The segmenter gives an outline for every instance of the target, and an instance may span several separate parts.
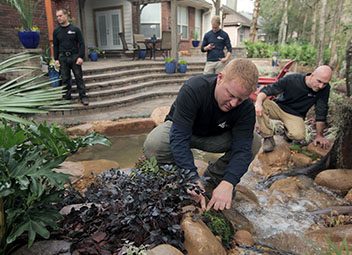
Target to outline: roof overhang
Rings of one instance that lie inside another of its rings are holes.
[[[221,10],[222,8],[223,15],[234,14],[237,12],[235,10],[231,8],[226,5],[222,5]]]
[[[208,2],[205,0],[178,0],[177,3],[179,5],[185,6],[189,6],[193,7],[197,9],[203,9],[207,10],[212,8],[212,4]]]

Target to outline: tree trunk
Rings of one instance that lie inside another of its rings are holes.
[[[255,0],[253,13],[251,26],[250,29],[250,40],[253,42],[255,42],[257,33],[257,26],[258,20],[260,9],[260,0]]]
[[[351,68],[352,62],[352,38],[350,38],[349,42],[348,40],[346,55],[346,86],[347,96],[349,97],[351,96],[352,78],[352,72]]]
[[[212,1],[214,5],[215,11],[215,15],[220,15],[220,8],[221,0],[212,0]]]
[[[329,65],[334,69],[336,68],[338,60],[337,43],[338,45],[338,31],[340,30],[340,26],[341,22],[340,21],[340,17],[339,17],[342,12],[343,7],[344,3],[344,0],[338,0],[332,20],[332,24],[331,35],[332,35],[330,38],[331,44],[329,44],[330,48],[330,58]]]
[[[318,3],[314,5],[312,9],[313,9],[313,16],[312,25],[311,36],[310,41],[313,46],[316,46],[317,30],[317,12],[318,12],[317,8],[319,5]]]
[[[288,14],[289,0],[284,0],[284,12],[281,21],[279,33],[279,37],[278,40],[280,44],[285,44],[286,42],[287,33],[288,21]]]
[[[326,14],[327,0],[322,0],[321,3],[320,15],[319,22],[319,35],[318,48],[317,65],[322,65],[324,61],[323,56],[324,58],[324,53],[325,35],[325,26]]]

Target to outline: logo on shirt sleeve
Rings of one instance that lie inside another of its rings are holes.
[[[227,125],[226,121],[225,121],[223,122],[219,124],[218,123],[218,127],[219,127],[223,129],[229,126]]]

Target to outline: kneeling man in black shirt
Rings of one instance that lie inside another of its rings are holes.
[[[206,173],[216,181],[217,187],[213,190],[211,199],[207,206],[204,196],[191,192],[195,199],[200,202],[202,209],[208,209],[213,208],[217,210],[229,209],[231,206],[234,187],[247,170],[252,158],[252,144],[254,140],[255,111],[253,103],[248,99],[249,95],[256,90],[256,86],[258,79],[258,71],[256,67],[249,59],[235,59],[226,65],[223,71],[216,75],[202,75],[191,78],[184,83],[163,124],[159,125],[148,135],[144,145],[144,152],[147,158],[155,156],[160,164],[175,164],[181,168],[197,172],[191,148],[196,148],[204,151],[217,153],[226,152],[213,164],[209,165]],[[198,180],[199,187],[203,188],[202,183]]]
[[[274,150],[275,142],[273,137],[274,133],[274,129],[270,119],[280,120],[284,123],[286,137],[292,140],[301,140],[305,139],[305,125],[304,120],[309,109],[315,104],[316,135],[314,142],[315,146],[319,145],[323,148],[329,147],[329,141],[324,137],[323,132],[328,111],[328,102],[330,90],[329,82],[332,76],[332,71],[329,66],[324,65],[317,68],[310,74],[296,74],[288,75],[271,85],[263,88],[258,95],[255,105],[257,118],[257,122],[259,126],[259,131],[264,138],[263,147],[263,152],[270,152]],[[274,100],[268,100],[267,96],[279,96]]]

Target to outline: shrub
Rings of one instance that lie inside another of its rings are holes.
[[[1,243],[0,250],[0,254],[5,254],[10,251],[15,241],[22,236],[28,239],[28,246],[31,246],[38,235],[44,238],[49,238],[50,234],[49,230],[57,228],[57,222],[61,217],[57,210],[55,209],[54,204],[60,201],[60,194],[63,192],[64,184],[68,182],[68,175],[53,171],[53,169],[58,167],[66,158],[70,154],[75,152],[81,147],[98,143],[103,144],[109,144],[106,138],[96,134],[92,134],[88,136],[71,140],[62,129],[54,125],[48,126],[44,124],[27,126],[17,124],[12,126],[4,122],[0,123],[0,209],[0,218],[2,219],[0,229],[4,230],[0,235]]]
[[[164,59],[165,63],[169,63],[174,62],[174,59],[171,57],[167,57]]]
[[[87,250],[102,254],[108,251],[116,251],[121,250],[127,240],[137,247],[144,245],[155,246],[166,242],[184,251],[183,236],[179,223],[182,217],[182,207],[191,203],[195,203],[185,189],[194,189],[199,193],[199,188],[194,184],[193,180],[195,173],[188,170],[181,170],[169,165],[162,166],[155,170],[150,169],[151,163],[142,171],[135,169],[130,176],[116,170],[110,170],[100,175],[92,185],[88,187],[84,197],[71,196],[66,199],[65,204],[86,203],[94,203],[90,208],[84,207],[77,211],[73,211],[63,220],[61,233],[76,243],[72,250],[77,250],[85,254]],[[99,246],[98,242],[94,240],[97,233],[105,233],[101,241],[104,245]]]
[[[181,60],[180,59],[178,63],[184,65],[188,64],[187,63],[187,61],[182,59]]]

